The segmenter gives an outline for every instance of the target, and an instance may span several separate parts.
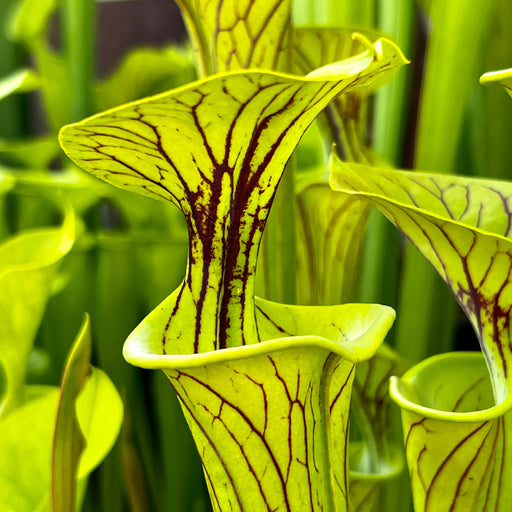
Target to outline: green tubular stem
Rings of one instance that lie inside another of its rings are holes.
[[[281,195],[280,200],[281,218],[280,227],[282,234],[281,238],[282,242],[281,259],[282,288],[283,290],[280,302],[291,304],[295,304],[297,299],[296,255],[295,196],[295,161],[293,155],[286,168],[281,181]]]
[[[262,273],[263,289],[257,293],[271,300],[291,304],[295,304],[297,300],[296,243],[295,208],[295,160],[293,156],[287,165],[276,194],[270,214],[267,221],[260,252],[263,257],[258,270]]]
[[[0,127],[0,137],[18,137],[23,136],[28,128],[28,123],[29,117],[25,111],[26,107],[23,97],[19,95],[12,95],[11,97],[4,99],[0,102],[0,117],[3,121]],[[18,48],[1,33],[0,36],[0,54],[2,57],[0,60],[0,76],[3,77],[8,75],[16,69],[22,66],[23,59]],[[6,20],[10,11],[15,3],[15,0],[5,0],[0,3],[0,20]]]
[[[360,297],[363,302],[377,302],[396,306],[399,281],[398,265],[396,264],[400,247],[400,238],[392,226],[379,215],[372,214],[369,220],[366,241],[365,259],[363,263],[360,293]],[[400,165],[406,126],[405,121],[409,97],[410,75],[409,71],[404,70],[396,74],[393,80],[377,93],[374,110],[374,146],[376,151],[394,165]],[[412,39],[414,22],[415,4],[410,0],[381,0],[378,11],[378,26],[385,33],[391,34],[400,45],[406,56],[412,56]]]
[[[359,296],[361,302],[374,302],[394,306],[397,299],[396,295],[399,284],[398,279],[398,267],[400,244],[400,236],[398,232],[377,210],[373,210],[369,217],[360,289]]]
[[[63,5],[63,32],[66,50],[66,59],[69,71],[72,103],[71,109],[72,121],[76,121],[93,113],[94,53],[94,26],[95,4],[94,0],[64,0]]]
[[[398,309],[401,311],[401,321],[397,322],[396,331],[396,349],[405,358],[417,362],[433,354],[448,351],[452,348],[458,309],[454,299],[450,292],[439,276],[413,245],[407,242],[405,250]]]

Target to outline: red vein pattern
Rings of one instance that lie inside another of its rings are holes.
[[[320,511],[348,510],[343,504],[335,510],[333,502],[331,450],[329,444],[328,383],[338,358],[327,350],[295,347],[277,352],[250,359],[167,373],[179,397],[202,459],[215,511],[251,512]],[[348,417],[349,397],[343,397],[344,417]],[[353,364],[344,363],[344,372],[349,376]],[[345,391],[350,395],[350,385]]]
[[[291,0],[215,0],[177,0],[187,20],[191,34],[199,50],[205,74],[241,69],[257,68],[287,71],[285,55],[288,43],[291,14]]]
[[[342,163],[333,159],[331,185],[338,190],[369,199],[408,237],[431,263],[451,288],[471,321],[479,338],[491,377],[493,392],[480,390],[488,369],[483,365],[476,373],[472,371],[470,383],[463,380],[464,366],[457,372],[457,355],[450,354],[448,367],[436,369],[434,359],[407,373],[402,388],[392,383],[392,395],[402,408],[406,452],[411,478],[416,512],[505,512],[511,509],[512,493],[505,481],[512,468],[510,444],[512,440],[510,402],[511,384],[510,367],[511,355],[510,316],[512,308],[512,232],[512,183],[412,172],[382,170]],[[417,377],[427,368],[433,368],[428,378]],[[448,411],[464,413],[452,417]],[[489,396],[484,404],[480,399],[485,395]],[[407,391],[416,386],[416,394]],[[447,395],[452,403],[448,407]]]
[[[345,159],[362,163],[373,163],[375,159],[368,147],[367,140],[367,108],[365,104],[365,99],[383,84],[382,79],[368,83],[364,89],[355,90],[337,98],[328,106],[319,118],[320,123],[329,142],[335,143],[339,153],[344,155]],[[332,62],[350,58],[362,53],[367,49],[361,40],[353,38],[354,32],[357,32],[370,40],[374,40],[380,36],[377,32],[346,29],[335,27],[296,28],[293,32],[292,45],[292,62],[294,71],[305,74],[316,68]],[[388,79],[391,75],[387,74],[384,79]]]
[[[175,293],[161,337],[163,353],[195,353],[258,342],[252,304],[255,266],[260,239],[275,191],[287,160],[302,134],[328,102],[339,93],[363,85],[384,67],[398,64],[401,58],[390,43],[390,55],[356,74],[339,78],[308,80],[270,73],[242,72],[209,78],[186,87],[118,108],[64,128],[61,134],[61,143],[70,157],[87,171],[117,186],[176,204],[184,212],[188,225],[190,250],[186,278],[180,290]]]
[[[346,196],[332,191],[327,183],[315,183],[308,186],[297,195],[298,233],[299,240],[298,265],[299,294],[298,302],[302,304],[331,304],[353,302],[356,298],[355,288],[358,275],[357,268],[362,239],[370,206],[367,202],[354,197]]]
[[[404,429],[405,447],[411,478],[415,508],[418,512],[505,512],[509,510],[512,497],[506,482],[510,469],[510,414],[485,421],[472,422],[450,421],[423,416],[405,409],[402,414]],[[452,389],[444,392],[454,393]],[[461,395],[468,390],[461,390]]]
[[[384,54],[363,68],[339,77],[307,79],[261,72],[233,73],[212,77],[180,89],[121,107],[62,129],[60,141],[70,157],[89,172],[120,187],[173,203],[183,210],[188,224],[190,250],[185,281],[128,337],[123,353],[132,364],[164,369],[179,396],[201,455],[214,507],[219,511],[347,511],[346,452],[349,399],[354,362],[373,354],[395,317],[391,309],[377,306],[349,306],[353,316],[334,321],[330,307],[326,325],[319,326],[319,312],[275,316],[267,304],[254,305],[254,275],[260,238],[283,168],[302,134],[328,102],[338,94],[371,81],[380,70],[404,62],[395,46],[383,40]],[[344,439],[341,455],[331,461],[331,415],[335,416],[333,432]],[[335,366],[338,378],[332,398],[330,385]],[[339,356],[348,354],[347,361],[341,362]],[[286,339],[288,333],[301,338]]]
[[[388,393],[390,376],[401,376],[408,366],[399,356],[386,346],[382,346],[372,358],[357,365],[353,387],[352,410],[362,436],[362,453],[354,454],[356,460],[365,457],[363,467],[356,463],[350,463],[350,484],[349,491],[351,512],[378,511],[384,495],[386,482],[401,472],[404,466],[402,450],[399,446],[400,438],[393,420],[392,401]]]
[[[512,307],[512,183],[413,172],[373,170],[365,166],[349,166],[333,174],[333,184],[335,188],[364,196],[376,204],[383,212],[416,246],[434,267],[452,290],[474,327],[490,369],[497,399],[502,400],[509,394],[512,357],[510,318]]]

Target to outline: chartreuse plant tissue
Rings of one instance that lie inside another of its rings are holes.
[[[163,370],[177,393],[200,454],[215,511],[262,511],[349,510],[346,463],[349,404],[355,363],[372,357],[394,319],[394,312],[385,306],[356,305],[313,307],[289,306],[253,298],[258,247],[271,204],[285,165],[304,131],[334,97],[376,80],[384,72],[405,62],[398,48],[386,39],[378,39],[354,58],[318,69],[303,77],[262,70],[227,71],[171,91],[117,108],[63,128],[59,141],[69,157],[87,171],[119,187],[175,204],[186,216],[189,238],[188,262],[183,283],[138,326],[125,343],[124,358],[137,366]]]
[[[512,215],[510,205],[512,198],[512,183],[419,172],[393,171],[341,162],[334,154],[331,164],[331,185],[335,189],[372,202],[416,245],[449,286],[474,327],[483,353],[452,353],[436,356],[420,363],[405,373],[401,379],[393,378],[391,382],[391,396],[402,408],[405,446],[416,511],[508,511],[512,502],[512,489],[508,482],[512,461],[509,447],[512,440],[511,413],[512,402],[510,313],[512,309]],[[506,78],[499,74],[487,80]]]
[[[38,188],[36,193],[39,199],[47,196],[49,205],[57,206],[62,218],[60,225],[29,228],[3,239],[0,245],[0,311],[2,320],[0,328],[0,471],[0,509],[8,511],[31,510],[61,512],[79,509],[89,474],[105,457],[115,442],[121,426],[123,411],[121,400],[110,379],[99,369],[90,369],[91,340],[88,320],[86,318],[70,352],[60,387],[27,384],[35,336],[47,302],[59,282],[59,267],[75,242],[78,222],[71,207],[54,191],[47,190],[43,192]],[[25,177],[1,171],[0,176],[0,192],[33,195],[36,190],[26,182]],[[44,201],[38,201],[40,216],[44,218],[47,206]]]

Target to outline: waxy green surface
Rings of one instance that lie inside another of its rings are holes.
[[[84,381],[84,373],[70,373],[74,364],[89,370],[90,333],[88,321],[84,321],[76,340],[60,389],[48,386],[24,386],[22,402],[0,418],[0,509],[8,511],[68,511],[81,501],[88,476],[108,454],[116,440],[122,424],[123,410],[122,401],[113,384],[103,371],[94,368]]]
[[[512,217],[510,206],[512,195],[512,183],[416,172],[392,171],[340,163],[339,159],[333,158],[331,184],[337,190],[365,197],[378,206],[411,240],[431,263],[452,290],[474,327],[489,365],[497,400],[501,401],[507,396],[510,388],[511,346],[509,318],[512,307],[512,284],[510,280],[512,256]]]
[[[494,83],[498,83],[503,86],[507,93],[512,97],[512,69],[503,70],[485,73],[480,79],[481,83],[486,85]]]
[[[170,92],[112,110],[63,129],[60,138],[64,150],[78,164],[91,173],[122,188],[174,203],[185,213],[190,243],[186,280],[138,326],[125,343],[124,357],[134,365],[164,370],[179,395],[204,465],[212,501],[217,510],[326,510],[348,510],[346,457],[349,401],[354,364],[373,355],[395,316],[391,309],[377,306],[313,309],[254,302],[254,277],[258,246],[272,200],[285,165],[305,129],[336,94],[369,84],[382,72],[405,62],[398,49],[383,38],[354,59],[322,68],[306,77],[251,71],[217,75]]]
[[[382,341],[394,318],[394,311],[384,306],[358,304],[324,307],[288,306],[256,299],[258,326],[263,343],[192,355],[159,355],[159,338],[148,336],[153,326],[158,327],[167,316],[158,308],[133,332],[125,344],[124,355],[128,361],[143,367],[164,370],[178,394],[202,459],[215,511],[265,510],[292,511],[349,510],[347,458],[348,446],[348,424],[351,388],[356,363],[371,358]]]
[[[511,359],[510,318],[512,307],[512,285],[510,281],[512,266],[511,211],[512,183],[416,172],[393,171],[342,163],[334,156],[331,163],[331,185],[337,190],[368,199],[378,207],[416,246],[436,269],[452,290],[471,322],[479,339],[485,359],[476,354],[464,355],[450,354],[427,360],[408,371],[401,380],[392,379],[391,395],[402,409],[406,453],[411,476],[416,511],[506,511],[510,506],[511,495],[504,477],[512,467],[512,460],[506,447],[512,438],[510,423],[511,393],[510,363]]]
[[[508,447],[512,439],[510,404],[506,402],[494,406],[494,398],[485,359],[477,352],[446,353],[427,359],[410,370],[400,379],[392,378],[390,391],[392,396],[401,407],[407,460],[409,466],[415,509],[419,512],[467,511],[474,512],[505,512],[510,509],[512,494],[508,480],[512,463]]]
[[[177,0],[186,20],[192,41],[198,54],[199,65],[202,75],[232,70],[253,68],[279,70],[289,70],[287,61],[291,12],[291,0],[224,0],[217,2],[205,0]]]
[[[370,207],[368,203],[357,198],[336,193],[326,183],[318,182],[307,186],[297,194],[298,256],[298,301],[302,304],[334,304],[354,301],[357,297],[358,274],[357,270],[364,231]]]
[[[100,114],[62,130],[60,138],[63,148],[75,162],[93,174],[122,188],[172,202],[182,209],[187,220],[190,241],[189,262],[185,281],[169,305],[169,321],[160,336],[164,352],[192,353],[258,342],[253,310],[246,306],[253,296],[255,264],[258,246],[271,203],[285,164],[303,132],[330,100],[338,94],[372,81],[382,70],[402,64],[403,59],[398,49],[387,40],[377,40],[373,53],[368,51],[348,63],[334,64],[321,69],[314,76],[302,78],[266,72],[236,72],[205,79],[188,86]]]

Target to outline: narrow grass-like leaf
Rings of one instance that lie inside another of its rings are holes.
[[[507,93],[512,97],[512,69],[503,70],[485,73],[480,79],[480,83],[488,85],[486,84],[498,83],[503,86]]]
[[[48,168],[53,160],[58,156],[60,149],[57,141],[54,135],[48,136],[36,137],[28,139],[0,139],[0,152],[2,160],[6,165],[12,165],[35,169],[44,169]]]
[[[0,457],[2,461],[0,468],[0,509],[8,511],[29,511],[50,512],[51,508],[51,477],[52,455],[56,422],[62,426],[63,418],[58,419],[59,389],[45,386],[30,386],[25,388],[24,403],[0,420]],[[79,426],[85,437],[86,445],[81,457],[77,472],[77,488],[83,490],[87,477],[105,456],[111,448],[119,432],[122,420],[122,405],[121,400],[111,381],[101,370],[93,369],[92,374],[76,401],[76,414]],[[70,475],[63,475],[64,480],[69,483]],[[74,510],[74,504],[65,510]],[[71,413],[75,414],[74,406]]]
[[[22,69],[15,72],[6,77],[2,78],[0,81],[0,100],[8,96],[13,93],[26,92],[36,89],[40,83],[37,74],[30,70],[26,69]]]
[[[74,509],[76,496],[75,491],[76,474],[80,456],[85,445],[83,435],[78,425],[75,410],[76,400],[86,382],[89,373],[91,350],[91,344],[89,319],[86,317],[68,356],[62,379],[61,385],[53,440],[51,482],[51,494],[52,512],[66,512]]]
[[[19,42],[24,42],[30,45],[40,39],[45,32],[48,26],[48,22],[51,16],[57,8],[57,4],[56,0],[23,0],[18,3],[9,20],[7,27],[8,36],[13,40]]]

